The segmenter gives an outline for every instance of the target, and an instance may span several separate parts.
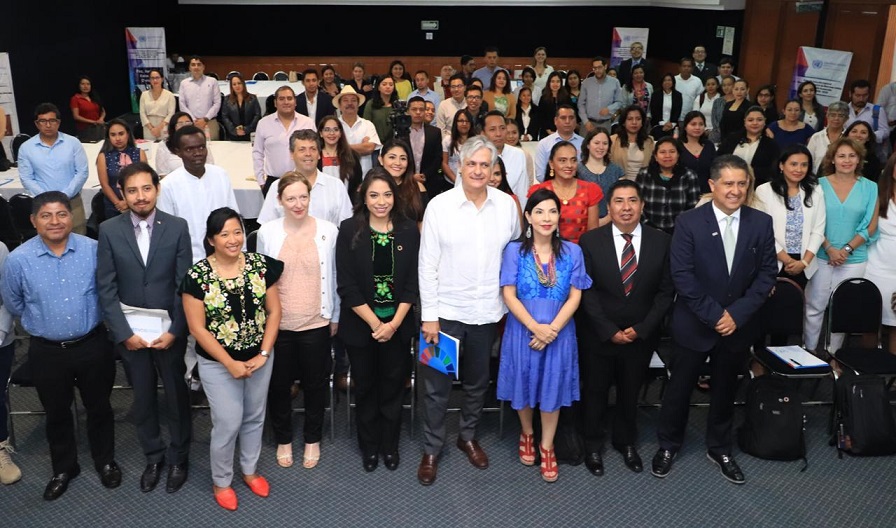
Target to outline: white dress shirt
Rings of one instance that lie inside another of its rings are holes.
[[[436,125],[442,132],[443,136],[444,137],[451,134],[455,114],[460,110],[466,108],[467,104],[465,99],[458,103],[453,97],[444,100],[437,106]]]
[[[526,203],[528,191],[531,186],[531,179],[528,173],[526,157],[526,153],[521,148],[505,145],[502,151],[499,155],[503,162],[507,173],[505,176],[511,189],[518,199],[523,210]],[[456,188],[461,187],[462,183],[460,173],[457,173],[457,177],[454,184]]]
[[[370,142],[375,143],[376,147],[373,154],[365,155],[359,155],[363,175],[366,176],[367,172],[372,168],[372,155],[383,146],[373,123],[365,118],[358,117],[353,126],[349,126],[340,116],[339,120],[342,124],[348,144],[353,145],[362,143],[364,138],[368,137]]]
[[[718,236],[722,237],[726,229],[728,220],[725,219],[729,216],[718,208],[714,202],[711,205],[717,221],[719,229]],[[732,228],[736,245],[737,236],[739,232],[741,208],[736,209],[730,216],[733,220]]]
[[[206,233],[206,223],[209,215],[212,211],[225,206],[239,211],[229,176],[223,168],[206,164],[204,174],[200,179],[189,173],[182,167],[170,173],[161,181],[161,192],[157,205],[158,209],[186,220],[189,228],[194,263],[207,257],[203,243]]]
[[[455,188],[438,195],[429,203],[424,216],[418,268],[422,316],[422,321],[433,322],[440,318],[473,325],[496,323],[507,310],[502,300],[499,280],[503,250],[507,243],[520,235],[519,215],[513,199],[502,191],[487,186],[487,198],[480,209],[467,199],[462,188]]]
[[[316,179],[310,194],[309,214],[313,217],[327,221],[338,227],[342,221],[352,216],[351,204],[346,186],[341,180],[326,174],[318,170]],[[278,200],[276,186],[272,186],[267,194],[257,220],[261,225],[284,216],[284,211]]]
[[[276,112],[263,117],[258,123],[255,133],[255,140],[252,148],[253,168],[258,184],[263,186],[268,175],[279,178],[286,172],[294,170],[295,164],[289,149],[289,139],[294,131],[306,129],[317,131],[313,119],[294,111],[294,118],[288,127],[284,127]]]
[[[535,164],[535,177],[537,181],[543,182],[551,151],[556,143],[564,140],[557,131],[538,141],[536,149]],[[576,158],[579,159],[584,138],[574,132],[570,139],[566,140],[573,144],[576,150]]]
[[[626,242],[622,235],[622,231],[617,228],[615,224],[611,224],[612,236],[616,253],[616,259],[617,263],[621,263],[622,252]],[[642,238],[642,228],[641,224],[637,224],[635,228],[632,232],[632,244],[635,254],[636,260],[640,263],[640,253]]]
[[[218,86],[218,81],[211,77],[204,75],[197,80],[191,76],[181,82],[178,92],[179,96],[180,110],[190,114],[193,120],[204,119],[210,120],[216,118],[221,106],[221,92]]]

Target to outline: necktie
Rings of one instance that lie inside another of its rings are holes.
[[[726,225],[723,235],[723,243],[728,271],[731,273],[736,245],[736,238],[733,226],[734,222],[734,217],[732,216],[725,217]]]
[[[632,288],[634,275],[637,270],[637,260],[633,246],[631,234],[621,234],[625,241],[620,261],[620,271],[625,294],[626,296],[630,295]]]
[[[144,263],[146,265],[150,244],[150,239],[147,222],[142,219],[139,223],[140,232],[137,238],[137,244]]]

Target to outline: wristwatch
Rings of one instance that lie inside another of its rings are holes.
[[[848,253],[848,254],[852,254],[854,250],[849,244],[845,244],[842,249]]]
[[[261,356],[266,358],[270,357],[270,352],[266,350],[261,350],[260,353]]]

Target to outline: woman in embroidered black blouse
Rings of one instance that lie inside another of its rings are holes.
[[[270,485],[257,471],[257,462],[260,454],[266,399],[271,372],[270,357],[279,328],[281,309],[276,283],[283,270],[282,262],[260,254],[243,252],[243,224],[239,213],[226,207],[213,211],[207,220],[205,245],[208,258],[198,262],[189,270],[181,285],[180,291],[190,332],[196,340],[200,374],[209,403],[212,419],[210,458],[215,498],[219,505],[228,510],[237,509],[237,497],[232,487],[234,450],[238,436],[240,441],[240,462],[244,481],[256,495],[267,497]]]
[[[358,438],[364,470],[369,472],[376,469],[381,454],[388,470],[396,470],[399,463],[398,446],[405,378],[410,368],[409,341],[416,336],[416,326],[411,308],[418,297],[417,264],[420,237],[416,222],[403,216],[398,187],[388,171],[376,167],[366,177],[360,188],[361,201],[355,208],[355,216],[344,221],[340,228],[336,246],[337,290],[342,300],[338,335],[344,342],[351,361],[357,405]]]

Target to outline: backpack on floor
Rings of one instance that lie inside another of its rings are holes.
[[[768,375],[750,379],[747,389],[745,407],[745,421],[738,431],[738,443],[741,450],[746,453],[759,458],[773,460],[794,460],[801,459],[805,462],[802,471],[808,467],[804,435],[805,429],[805,416],[803,410],[803,399],[796,384],[784,378]]]
[[[875,375],[858,375],[846,370],[837,380],[835,386],[835,431],[838,456],[842,459],[842,453],[871,456],[890,455],[896,453],[896,426],[887,388],[884,379]]]

